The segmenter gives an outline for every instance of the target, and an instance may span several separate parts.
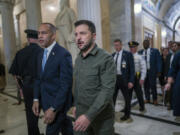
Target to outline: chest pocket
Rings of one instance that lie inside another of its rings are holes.
[[[98,87],[98,86],[100,82],[99,72],[98,69],[91,68],[85,69],[84,72],[84,78],[83,76],[84,80],[81,80],[85,82],[86,86],[84,87],[87,87],[89,89]]]

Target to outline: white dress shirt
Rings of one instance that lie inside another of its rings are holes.
[[[50,46],[46,48],[48,50],[47,55],[47,60],[52,50],[56,43],[56,41],[54,41]]]
[[[116,52],[114,59],[115,62],[118,55],[117,63],[117,67],[116,65],[117,70],[117,74],[120,75],[122,74],[121,69],[121,63],[122,57],[123,49],[118,52]],[[118,54],[119,52],[119,56]]]
[[[141,55],[136,52],[136,53],[133,54],[135,67],[135,73],[139,72],[140,74],[141,72],[141,78],[139,79],[144,80],[145,80],[146,74],[146,69],[147,71],[145,59],[143,59],[142,55]]]
[[[172,62],[174,58],[175,53],[173,52],[170,59],[170,69],[172,65]]]
[[[146,66],[149,71],[150,67],[150,57],[151,49],[149,48],[146,50],[144,48],[143,54],[145,58],[145,51],[148,51],[147,52],[147,61],[145,62],[147,62],[146,65]]]

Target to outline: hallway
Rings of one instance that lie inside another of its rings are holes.
[[[121,135],[180,135],[180,130],[179,126],[156,120],[150,119],[151,118],[142,117],[134,115],[138,113],[137,108],[136,106],[131,109],[133,113],[132,117],[133,121],[122,123],[119,120],[119,116],[123,113],[119,112],[122,108],[122,104],[123,104],[121,100],[118,100],[115,110],[116,112],[116,121],[114,127],[115,125],[115,132]],[[13,105],[18,101],[14,98],[1,93],[0,96],[0,120],[1,118],[0,125],[0,129],[4,129],[5,131],[6,132],[1,135],[26,135],[27,133],[26,126],[25,113],[24,108],[24,104],[18,105]],[[153,110],[155,114],[159,114],[160,111],[162,111],[162,108],[158,106],[159,107],[154,107],[151,105],[146,105],[146,107],[147,111],[145,115],[148,115],[149,110]],[[45,132],[45,126],[43,123],[43,117],[39,122],[39,126],[42,133]],[[17,94],[13,91],[11,91],[11,96],[13,92],[14,94]],[[163,110],[166,111],[166,109]],[[167,116],[164,117],[167,118]],[[43,115],[42,113],[41,116]]]

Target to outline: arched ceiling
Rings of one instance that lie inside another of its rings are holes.
[[[156,6],[159,6],[159,10],[157,12],[157,16],[162,20],[169,26],[173,29],[175,29],[175,30],[180,32],[180,0],[158,0],[157,4],[159,1],[159,5]]]

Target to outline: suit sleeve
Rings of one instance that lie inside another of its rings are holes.
[[[34,68],[35,72],[34,73],[34,94],[33,92],[34,96],[33,98],[35,99],[39,99],[40,95],[40,75],[38,69],[38,68],[40,61],[37,60],[40,60],[40,51],[36,56],[35,58],[34,56],[34,64],[35,64],[33,68]]]
[[[180,66],[179,68],[180,54],[180,53],[179,53],[175,55],[173,61],[172,60],[172,65],[168,73],[168,77],[173,77],[175,79],[179,70]]]
[[[115,87],[116,77],[116,71],[114,62],[112,57],[110,56],[109,56],[105,58],[105,61],[101,66],[100,72],[101,86],[102,84],[101,89],[98,95],[93,103],[85,114],[89,119],[91,121],[105,108],[108,104],[112,102],[113,95]]]
[[[135,71],[134,59],[132,53],[128,53],[129,57],[128,55],[129,63],[129,70],[130,74],[129,75],[128,82],[134,83]]]
[[[160,73],[162,72],[162,61],[159,50],[156,50],[156,54],[157,64],[157,72]]]
[[[63,109],[64,109],[65,102],[66,102],[69,95],[72,95],[72,58],[70,54],[68,53],[66,53],[64,57],[61,62],[59,69],[60,73],[60,88],[57,94],[57,95],[54,100],[52,107],[59,111]]]

